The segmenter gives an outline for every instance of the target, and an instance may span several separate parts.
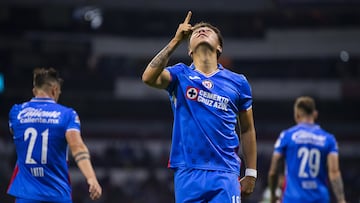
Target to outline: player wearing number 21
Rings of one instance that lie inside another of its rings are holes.
[[[40,203],[44,202],[53,203],[71,203],[71,187],[69,177],[67,156],[69,147],[75,161],[86,179],[89,189],[89,195],[91,199],[96,200],[101,196],[102,190],[99,184],[92,166],[88,149],[82,139],[80,132],[80,121],[76,112],[72,109],[64,106],[57,103],[61,92],[62,80],[56,70],[52,68],[35,68],[33,78],[33,92],[34,96],[31,100],[21,104],[15,104],[11,109],[9,115],[9,123],[10,131],[13,135],[17,157],[16,165],[7,192],[16,198],[16,203]]]
[[[324,130],[320,126],[315,123],[317,117],[317,113],[314,98],[303,96],[296,99],[294,106],[294,117],[296,125],[282,132],[275,144],[268,179],[271,196],[271,202],[274,203],[279,199],[275,196],[275,192],[277,185],[277,175],[282,161],[285,161],[285,187],[282,198],[282,202],[287,203],[330,203],[330,196],[327,183],[330,183],[338,203],[345,203],[343,183],[339,166],[338,148],[335,137]]]
[[[220,202],[233,203],[240,203],[240,195],[248,195],[253,192],[257,175],[256,168],[256,137],[252,109],[252,96],[250,86],[244,75],[235,73],[225,68],[217,61],[222,52],[223,44],[222,36],[217,28],[208,23],[198,23],[193,26],[189,23],[192,13],[188,12],[184,22],[179,25],[175,35],[165,47],[153,58],[144,71],[142,78],[145,83],[152,87],[166,89],[169,95],[174,115],[172,142],[169,164],[170,168],[174,169],[175,199],[177,203],[189,202],[196,203],[216,203]],[[184,41],[188,41],[189,45],[188,53],[194,62],[189,66],[181,63],[167,67],[169,58],[178,45]],[[238,155],[238,150],[240,146],[239,137],[236,131],[236,126],[240,122],[240,136],[241,144],[244,155],[245,176],[239,183],[240,169],[240,159]]]

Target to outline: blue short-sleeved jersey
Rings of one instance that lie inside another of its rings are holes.
[[[33,98],[28,102],[14,105],[10,111],[9,116],[9,126],[12,132],[17,154],[17,160],[13,176],[8,189],[8,194],[25,199],[31,199],[45,201],[67,201],[71,200],[71,189],[68,170],[67,155],[68,157],[68,145],[65,136],[66,131],[73,130],[80,131],[80,121],[78,115],[73,109],[57,104],[54,100],[47,98]]]
[[[219,170],[239,174],[240,170],[240,160],[238,156],[239,140],[238,136],[235,130],[237,123],[237,116],[240,111],[245,111],[251,108],[252,100],[250,85],[244,76],[225,69],[219,64],[218,71],[208,76],[196,71],[194,65],[188,66],[182,63],[166,68],[171,74],[171,82],[167,88],[170,98],[174,115],[172,146],[170,156],[169,167],[174,168],[192,168],[210,170]]]
[[[323,130],[319,125],[313,124],[300,123],[282,132],[279,137],[275,145],[274,153],[280,153],[285,157],[286,167],[285,175],[286,177],[286,184],[283,197],[283,202],[300,203],[305,202],[328,203],[330,198],[328,189],[327,156],[331,153],[337,154],[338,152],[337,144],[334,136]]]

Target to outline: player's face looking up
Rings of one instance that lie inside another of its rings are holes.
[[[222,51],[222,37],[219,30],[215,27],[209,24],[205,23],[198,23],[200,24],[196,24],[193,28],[193,31],[189,39],[189,55],[193,55],[191,54],[196,51],[200,44],[201,45],[206,45],[211,49],[215,50],[216,49],[218,56],[219,57]]]

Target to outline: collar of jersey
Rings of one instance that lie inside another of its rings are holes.
[[[46,102],[55,103],[55,101],[51,98],[39,97],[35,97],[30,100],[33,102]]]
[[[213,76],[219,72],[224,69],[222,65],[220,64],[217,65],[218,70],[217,70],[212,73],[208,75],[200,71],[196,70],[196,69],[193,63],[190,65],[190,67],[192,70],[197,72],[204,76],[204,77],[209,78]]]
[[[219,70],[223,70],[225,68],[220,64],[217,65],[217,66]],[[193,63],[190,65],[190,68],[193,70],[195,70],[195,67]]]
[[[318,128],[319,126],[319,125],[315,123],[310,123],[302,122],[297,125],[304,126],[310,126],[308,127]]]

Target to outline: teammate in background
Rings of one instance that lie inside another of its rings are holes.
[[[275,190],[275,195],[277,197],[278,197],[275,202],[273,199],[273,202],[271,200],[272,198],[270,197],[275,196],[270,194],[272,193],[271,192],[269,186],[265,188],[263,192],[261,201],[258,203],[276,203],[280,203],[281,197],[282,195],[285,182],[284,183],[285,179],[284,176],[281,172],[278,176],[277,186]]]
[[[80,121],[78,115],[73,109],[57,104],[61,90],[62,80],[55,69],[51,68],[38,68],[34,70],[33,79],[33,93],[35,97],[29,101],[21,104],[15,104],[11,109],[9,115],[9,124],[10,130],[13,135],[17,156],[17,160],[13,175],[7,192],[16,198],[16,203],[72,203],[71,190],[67,159],[69,146],[76,163],[85,177],[89,188],[90,197],[93,201],[101,197],[102,191],[97,179],[90,160],[90,155],[87,147],[83,141],[80,132]]]
[[[151,61],[146,68],[142,76],[143,82],[150,86],[168,90],[174,116],[172,143],[169,165],[174,171],[175,199],[177,203],[186,202],[221,202],[240,203],[240,194],[248,195],[253,192],[257,175],[256,166],[257,159],[256,138],[252,108],[252,96],[249,83],[243,75],[232,72],[226,69],[217,62],[223,47],[223,39],[219,30],[215,27],[208,23],[199,23],[193,26],[189,23],[192,13],[189,11],[184,22],[179,25],[175,35],[171,40]],[[194,62],[189,66],[182,63],[166,67],[171,55],[179,44],[185,40],[189,39],[188,53]],[[239,137],[236,132],[237,119],[239,119],[241,133],[240,138],[246,167],[245,176],[239,182],[240,170],[240,158],[238,157]]]
[[[343,183],[339,166],[338,147],[335,137],[324,130],[320,126],[315,123],[318,114],[314,99],[310,97],[304,96],[296,99],[294,106],[294,117],[296,125],[282,132],[275,144],[268,177],[268,181],[271,192],[271,202],[275,203],[277,198],[275,192],[277,185],[279,164],[283,159],[286,165],[285,178],[286,186],[282,198],[282,202],[287,203],[330,203],[330,192],[327,185],[329,180],[334,193],[339,203],[345,203]]]

